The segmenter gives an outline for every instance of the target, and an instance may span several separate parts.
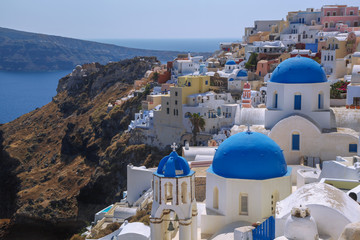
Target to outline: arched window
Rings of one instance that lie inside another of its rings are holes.
[[[324,97],[323,96],[323,92],[319,92],[318,97],[318,109],[323,109],[324,106],[322,105],[324,104],[323,101]]]
[[[294,98],[294,110],[301,110],[301,94],[299,93],[295,93]]]
[[[329,23],[325,22],[325,28],[328,28],[328,24]]]
[[[173,186],[172,183],[168,182],[164,184],[165,188],[165,202],[171,202],[173,198],[172,193]]]
[[[218,209],[219,207],[219,202],[218,204],[219,200],[219,192],[217,187],[215,187],[213,191],[213,207],[214,209]]]
[[[331,56],[331,61],[333,61],[333,56]]]
[[[327,12],[327,16],[330,16],[330,12]]]
[[[217,109],[217,115],[220,116],[221,114],[221,108],[219,106]]]
[[[248,215],[248,195],[244,193],[240,193],[239,196],[239,215]]]
[[[186,204],[187,202],[187,183],[185,182],[184,181],[181,185],[181,200],[183,204]]]
[[[275,109],[278,108],[278,95],[277,91],[274,92],[273,101],[273,106]]]
[[[155,190],[154,188],[155,196],[155,201],[158,202],[158,180],[156,180],[155,183]]]
[[[299,151],[300,149],[300,134],[297,132],[293,132],[292,135],[292,150],[295,151]]]

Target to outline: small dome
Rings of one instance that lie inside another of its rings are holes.
[[[260,180],[272,178],[281,177],[287,174],[287,167],[281,148],[270,138],[263,134],[255,132],[242,132],[232,136],[227,139],[220,145],[215,154],[212,166],[209,168],[216,174],[226,178],[249,179]]]
[[[170,177],[185,176],[189,175],[193,171],[191,171],[188,163],[185,158],[181,157],[174,151],[171,154],[163,158],[160,162],[157,171],[157,175],[159,175],[165,177]]]
[[[290,84],[301,84],[316,83],[320,83],[327,82],[327,78],[325,73],[323,69],[320,64],[310,58],[297,56],[297,57],[290,58],[279,64],[273,72],[271,76],[270,82]]]
[[[238,77],[247,77],[248,75],[246,70],[242,69],[238,71],[237,76]]]
[[[234,81],[234,78],[230,78],[229,81]]]
[[[233,60],[228,60],[225,65],[236,65],[236,62]]]

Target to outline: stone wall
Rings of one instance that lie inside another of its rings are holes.
[[[199,202],[203,202],[205,200],[206,194],[206,177],[204,176],[196,176],[195,179],[195,193],[196,201]]]

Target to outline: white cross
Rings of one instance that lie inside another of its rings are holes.
[[[171,148],[174,150],[172,151],[176,151],[176,150],[178,147],[174,141],[172,145],[171,146]]]

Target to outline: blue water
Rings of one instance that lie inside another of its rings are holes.
[[[0,71],[0,123],[6,123],[11,121],[22,115],[31,111],[48,103],[52,100],[52,97],[56,95],[56,90],[59,79],[72,71],[67,69],[67,71],[45,72],[8,72]]]
[[[114,206],[112,205],[110,206],[109,206],[102,211],[102,212],[106,213]]]
[[[212,39],[88,39],[90,40],[105,43],[113,44],[126,47],[145,49],[154,50],[163,50],[191,52],[213,52],[219,49],[219,42],[229,42],[238,41],[242,39],[230,38],[214,38]]]

